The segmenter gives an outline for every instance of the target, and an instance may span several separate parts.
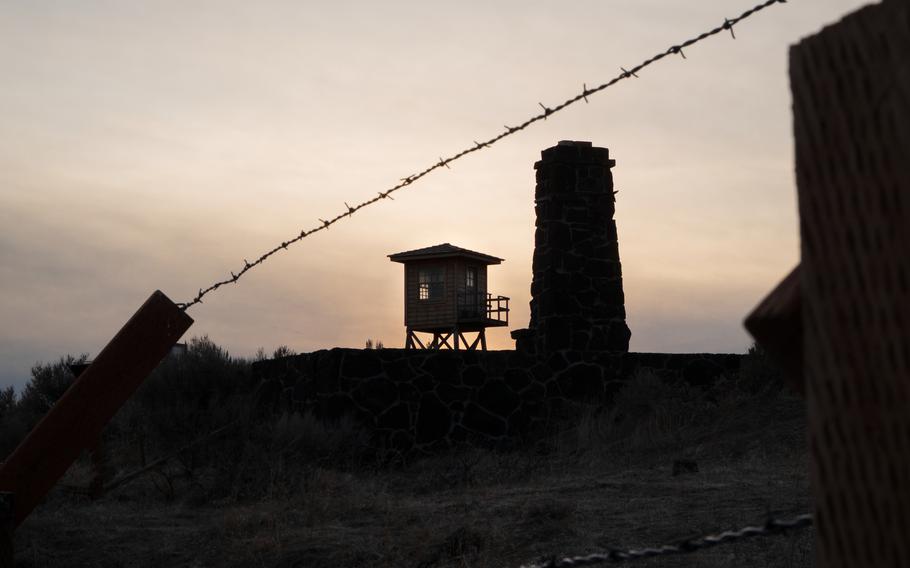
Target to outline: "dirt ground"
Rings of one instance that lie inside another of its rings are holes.
[[[515,567],[556,555],[578,555],[613,548],[644,547],[763,522],[770,516],[790,517],[809,510],[804,410],[801,400],[781,396],[770,401],[745,401],[730,406],[721,417],[687,426],[685,435],[628,436],[608,442],[593,443],[579,432],[569,433],[551,449],[506,453],[470,449],[418,460],[404,467],[359,472],[312,467],[292,492],[256,500],[228,499],[209,501],[180,486],[166,499],[152,489],[153,478],[137,482],[93,501],[58,490],[16,531],[17,567],[92,566],[151,566],[450,567]],[[802,529],[789,534],[755,538],[689,554],[637,561],[633,565],[645,567],[792,567],[812,565],[812,529]],[[677,458],[697,461],[698,471],[672,476],[672,464]]]

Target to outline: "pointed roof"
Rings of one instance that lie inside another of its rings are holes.
[[[468,258],[488,265],[495,264],[500,264],[504,259],[469,250],[446,243],[388,255],[391,261],[403,263],[415,260],[438,259],[442,258],[459,257]]]

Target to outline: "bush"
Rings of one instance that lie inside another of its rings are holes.
[[[573,453],[621,447],[637,450],[658,449],[669,444],[679,444],[687,432],[709,418],[714,410],[715,403],[700,389],[679,381],[675,382],[664,379],[652,371],[642,369],[637,372],[615,396],[611,406],[605,407],[599,404],[588,404],[580,414],[574,428],[564,433],[558,443],[562,449]]]
[[[17,400],[14,388],[10,386],[5,389],[0,390],[0,422],[9,413],[15,409]]]
[[[0,461],[4,461],[16,447],[25,437],[30,430],[30,426],[24,415],[15,408],[5,410],[0,418]]]
[[[216,473],[211,486],[207,490],[211,498],[228,497],[235,499],[258,498],[265,496],[272,498],[284,498],[292,495],[316,467],[329,467],[341,469],[356,469],[370,454],[368,433],[352,420],[345,419],[332,423],[325,422],[308,413],[296,412],[261,418],[257,421],[241,425],[240,435],[235,431],[232,436],[223,440],[220,448],[207,463]]]
[[[59,399],[73,382],[74,376],[70,369],[70,365],[81,364],[87,362],[87,353],[79,356],[67,355],[52,363],[37,362],[31,369],[31,377],[21,394],[17,397],[12,386],[0,391],[0,457],[6,458]]]
[[[73,382],[75,377],[70,369],[71,365],[84,364],[88,359],[87,353],[79,356],[67,355],[54,363],[36,363],[31,370],[31,377],[18,401],[18,408],[37,421],[55,404]]]
[[[104,443],[109,479],[138,470],[165,456],[170,458],[136,483],[146,489],[134,488],[139,495],[156,495],[154,488],[172,500],[178,491],[194,488],[197,504],[215,498],[239,498],[288,495],[314,467],[326,466],[350,469],[376,458],[368,445],[370,435],[349,418],[327,424],[308,413],[258,414],[251,411],[257,384],[252,374],[250,360],[233,357],[205,335],[191,339],[185,352],[168,356],[143,383],[104,429]],[[32,377],[19,398],[12,388],[0,390],[0,456],[7,456],[75,380],[68,366],[85,362],[88,356],[67,356],[54,363],[37,363],[32,369]],[[294,355],[294,351],[283,345],[274,351],[275,358]]]
[[[236,359],[206,336],[190,339],[186,353],[167,357],[150,375],[131,399],[126,403],[108,429],[108,435],[124,446],[130,446],[142,456],[168,452],[245,415],[248,400],[254,386],[249,361],[241,358]]]
[[[782,371],[760,346],[754,343],[743,358],[741,364],[739,378],[737,387],[741,390],[752,395],[763,394],[772,394],[780,392],[784,384]]]

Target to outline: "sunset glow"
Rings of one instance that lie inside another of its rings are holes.
[[[155,288],[179,303],[276,245],[395,184],[398,180],[540,111],[539,103],[557,102],[628,67],[751,7],[751,0],[684,3],[647,0],[553,2],[467,2],[441,7],[419,2],[313,4],[304,2],[92,2],[17,2],[0,6],[0,257],[0,387],[25,384],[30,365],[69,353],[96,353]],[[239,357],[284,344],[299,352],[342,346],[361,347],[368,338],[394,348],[404,345],[402,271],[386,255],[445,242],[506,259],[490,273],[490,289],[511,298],[511,327],[488,332],[491,349],[511,349],[509,330],[527,326],[534,233],[534,164],[543,149],[563,139],[592,141],[615,157],[616,211],[631,347],[633,351],[744,352],[751,342],[742,327],[742,318],[799,259],[787,60],[788,46],[864,3],[856,0],[798,0],[770,8],[736,28],[736,41],[724,33],[625,82],[427,178],[278,254],[235,285],[220,289],[189,312],[196,322],[188,335],[207,335]]]

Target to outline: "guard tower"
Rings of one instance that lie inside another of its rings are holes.
[[[485,330],[489,327],[504,327],[508,325],[509,297],[494,296],[487,291],[487,267],[504,261],[499,258],[443,243],[439,245],[388,255],[391,261],[404,264],[405,302],[406,349],[449,349],[486,350]],[[432,334],[432,340],[424,344],[418,336],[417,332]],[[472,342],[468,342],[464,333],[477,333]]]

